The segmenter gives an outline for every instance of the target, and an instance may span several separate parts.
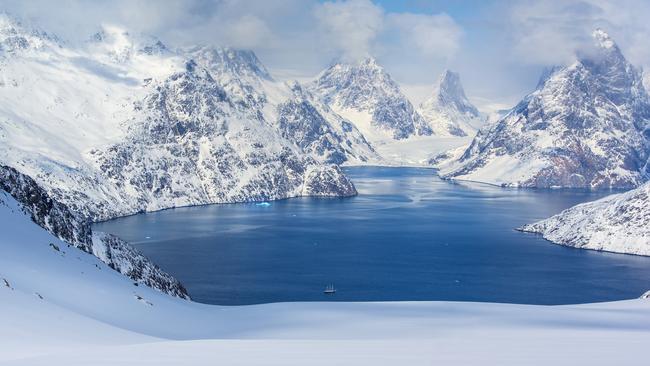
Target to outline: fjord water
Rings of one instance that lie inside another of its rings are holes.
[[[252,203],[190,207],[137,215],[97,224],[94,229],[115,234],[125,239],[184,284],[195,301],[228,305],[291,301],[356,301],[445,300],[550,304],[582,303],[635,298],[650,288],[650,258],[582,250],[554,245],[535,235],[514,231],[517,227],[546,217],[578,203],[593,200],[610,193],[564,190],[507,189],[476,183],[453,183],[441,180],[430,169],[362,167],[346,169],[360,194],[351,198],[300,198],[271,202],[270,206]],[[336,295],[325,295],[323,291],[330,282],[336,285]]]

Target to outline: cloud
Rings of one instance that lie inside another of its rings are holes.
[[[357,59],[371,54],[376,56],[383,53],[399,53],[405,56],[418,56],[448,58],[454,55],[459,48],[462,32],[461,27],[447,14],[432,14],[400,12],[387,12],[380,6],[368,0],[352,0],[342,1],[338,0],[323,3],[315,8],[315,15],[323,32],[323,41],[330,47],[340,52],[345,59]]]
[[[410,46],[416,49],[422,54],[426,56],[433,56],[443,58],[447,58],[453,56],[458,50],[460,46],[462,31],[461,27],[448,15],[443,13],[430,15],[426,14],[398,13],[388,14],[387,20],[397,31],[401,36],[401,42]]]
[[[650,51],[647,46],[647,40],[650,35],[650,25],[647,18],[650,13],[650,3],[644,0],[621,0],[616,2],[603,0],[547,0],[543,1],[521,0],[508,10],[508,34],[513,46],[512,55],[519,61],[543,65],[556,64],[565,64],[575,59],[575,54],[591,47],[593,41],[590,36],[594,28],[604,28],[623,49],[626,56],[634,63],[650,65]]]
[[[384,23],[384,10],[368,0],[350,0],[342,1],[326,2],[315,7],[314,13],[320,27],[324,31],[321,39],[340,51],[344,58],[354,60],[372,54],[373,43],[383,29]]]
[[[268,63],[291,68],[303,67],[313,71],[338,58],[351,60],[370,55],[378,56],[396,54],[411,58],[449,57],[457,51],[460,45],[460,27],[447,14],[421,14],[390,12],[371,0],[277,0],[271,1],[239,0],[62,0],[55,2],[48,0],[4,0],[0,10],[7,10],[69,40],[84,40],[99,29],[101,24],[114,24],[135,32],[141,32],[156,36],[173,47],[199,43],[253,49]]]
[[[542,66],[570,63],[574,58],[575,52],[591,43],[590,34],[595,27],[602,27],[611,34],[631,62],[650,71],[650,21],[650,0],[488,0],[472,2],[436,2],[368,0],[18,0],[1,0],[0,11],[5,10],[69,40],[85,40],[103,24],[114,24],[135,32],[143,32],[159,37],[171,47],[193,44],[205,44],[253,49],[271,70],[282,69],[285,75],[300,76],[314,75],[335,58],[354,59],[373,54],[399,82],[422,86],[431,85],[443,69],[452,68],[461,72],[468,95],[476,94],[498,100],[516,100],[534,87]]]
[[[246,14],[234,19],[227,19],[220,25],[222,26],[219,39],[221,44],[233,45],[240,48],[255,49],[263,46],[274,39],[274,34],[266,22],[255,15]]]

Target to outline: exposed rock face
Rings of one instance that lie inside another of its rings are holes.
[[[611,188],[628,188],[637,186],[648,178],[650,102],[643,84],[640,71],[628,63],[612,39],[604,31],[598,30],[593,33],[595,44],[593,51],[579,56],[577,61],[568,67],[552,69],[550,75],[542,77],[538,89],[524,99],[503,118],[480,132],[456,164],[446,167],[442,172],[446,177],[481,181],[508,186],[534,187]]]
[[[467,99],[458,73],[447,70],[442,74],[434,91],[432,96],[426,100],[419,106],[418,111],[431,127],[435,135],[442,136],[467,136],[475,134],[482,121],[480,114],[476,107]]]
[[[273,80],[272,76],[253,51],[247,50],[236,49],[228,47],[221,48],[211,47],[203,47],[197,46],[187,50],[187,54],[191,55],[196,62],[217,75],[228,76],[235,80],[244,80],[250,82],[254,80]]]
[[[367,58],[355,64],[337,63],[321,73],[319,77],[310,86],[310,90],[322,97],[324,101],[338,113],[352,121],[356,126],[371,142],[383,139],[404,139],[412,136],[431,135],[432,130],[403,94],[398,86],[384,69],[378,65],[374,58]]]
[[[615,194],[593,202],[578,205],[568,209],[559,214],[536,223],[523,226],[520,230],[528,232],[538,233],[548,240],[558,244],[580,248],[641,255],[650,255],[650,190],[650,183],[646,183],[640,187],[628,192],[620,194]]]
[[[73,243],[81,249],[87,252],[91,252],[90,227],[88,222],[73,215],[65,205],[55,201],[29,177],[21,174],[12,168],[4,166],[0,166],[0,189],[10,194],[17,201],[23,205],[24,210],[30,214],[32,221],[47,230],[55,236],[69,243]]]
[[[336,164],[380,162],[381,158],[371,145],[352,123],[335,113],[330,107],[297,83],[293,83],[289,85],[293,93],[294,97],[278,105],[278,127],[283,137],[296,143],[304,151],[324,162]]]
[[[187,291],[180,282],[170,275],[166,273],[126,242],[119,238],[110,234],[99,232],[92,232],[92,254],[108,264],[108,266],[132,279],[138,283],[143,284],[173,296],[189,300],[190,297]]]
[[[66,206],[54,200],[32,179],[19,173],[14,169],[4,166],[0,166],[0,190],[5,191],[21,204],[23,209],[31,218],[34,222],[62,240],[88,253],[95,255],[112,268],[136,281],[176,297],[189,299],[189,295],[183,286],[174,278],[163,271],[134,249],[127,243],[115,237],[101,233],[93,233],[90,226],[90,222],[73,214]]]

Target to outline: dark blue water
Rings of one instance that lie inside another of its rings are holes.
[[[96,225],[96,229],[113,233],[132,243],[155,262],[184,283],[195,301],[217,304],[246,304],[287,301],[451,300],[551,304],[579,303],[634,298],[650,288],[650,258],[574,249],[551,244],[538,236],[514,231],[517,226],[549,216],[577,203],[595,199],[603,195],[582,191],[505,189],[479,184],[455,184],[440,180],[432,170],[401,168],[353,168],[346,170],[360,192],[358,197],[342,199],[302,198],[273,202],[267,207],[254,204],[215,205],[171,210],[128,217]],[[323,290],[328,283],[336,284],[336,295],[324,295]]]

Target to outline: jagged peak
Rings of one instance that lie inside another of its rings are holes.
[[[443,72],[439,78],[435,89],[435,93],[440,97],[447,97],[453,99],[466,99],[465,93],[462,84],[460,80],[460,75],[456,72],[455,72],[448,69]]]
[[[464,89],[462,85],[459,73],[447,69],[440,76],[436,85],[435,85],[432,97],[426,101],[420,106],[423,108],[434,108],[444,106],[451,106],[464,113],[468,113],[475,116],[479,116],[479,113],[475,106],[470,102],[466,96]]]
[[[598,28],[592,32],[592,45],[589,47],[584,47],[577,51],[578,61],[589,68],[598,70],[606,68],[615,68],[623,71],[628,68],[629,65],[616,43],[610,35],[602,29]]]
[[[20,26],[20,22],[5,11],[0,11],[0,30],[3,30],[9,27],[16,27]]]
[[[4,11],[0,11],[0,33],[31,33],[34,29],[29,25],[24,23],[20,18],[16,17],[9,13]]]
[[[355,94],[355,98],[364,95],[365,98],[371,95],[376,97],[390,95],[403,97],[399,85],[393,80],[388,72],[379,64],[373,56],[368,56],[350,63],[341,61],[334,63],[328,68],[324,70],[319,74],[314,82],[317,87],[345,93]]]
[[[378,63],[376,58],[372,56],[366,56],[365,58],[361,59],[358,63],[358,65],[363,67],[372,68],[383,69],[383,67]]]
[[[252,76],[267,80],[274,80],[269,72],[256,55],[254,51],[245,49],[239,49],[231,47],[199,46],[194,46],[185,51],[205,67],[213,71],[230,73],[240,76]]]
[[[372,73],[385,73],[383,66],[379,63],[375,57],[369,55],[362,58],[354,60],[347,60],[336,58],[331,61],[328,66],[324,71],[324,73],[336,71],[337,72],[349,72],[358,70],[360,71]]]

